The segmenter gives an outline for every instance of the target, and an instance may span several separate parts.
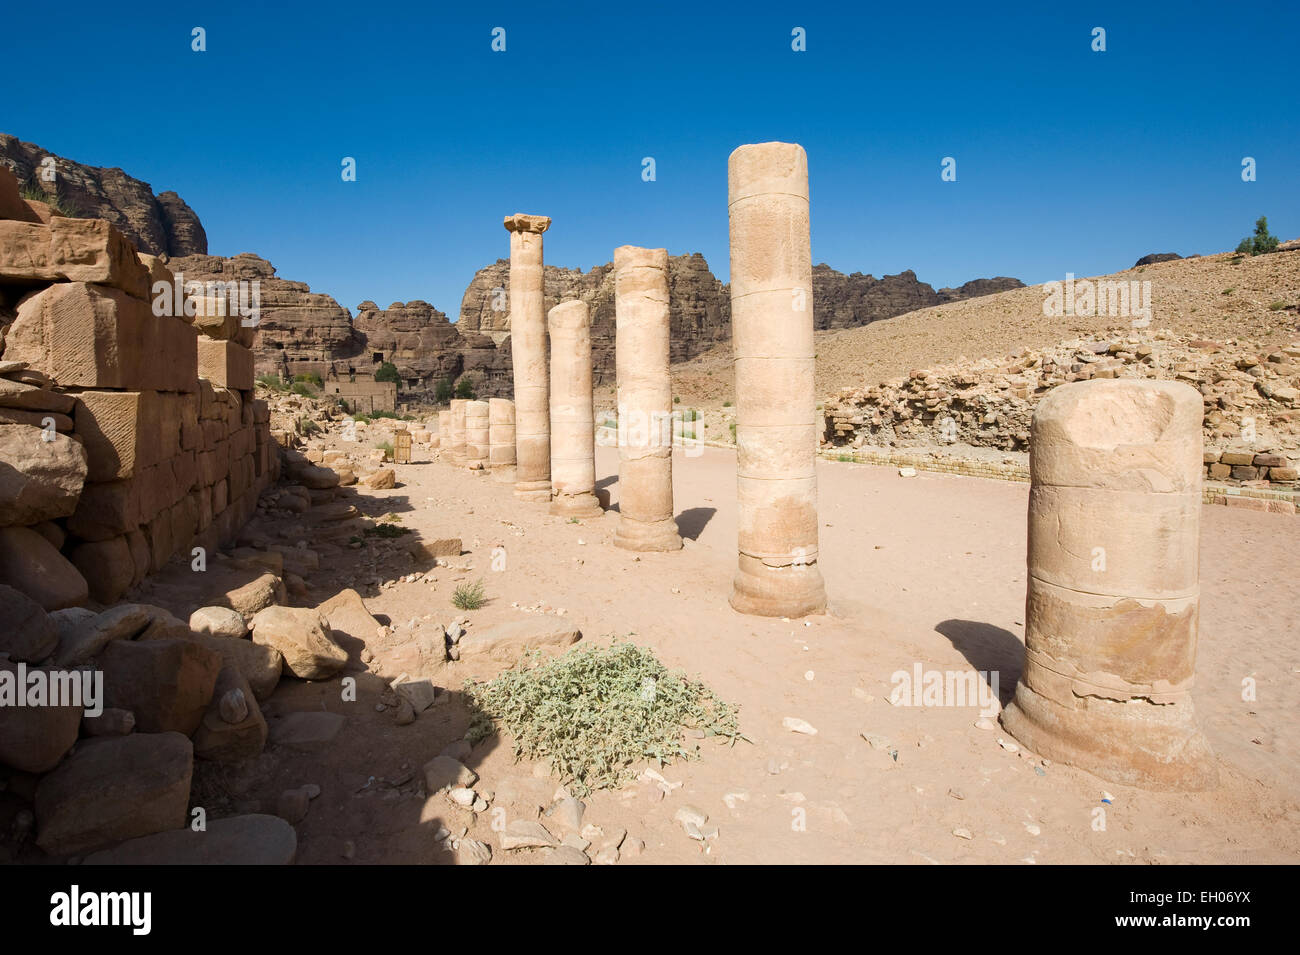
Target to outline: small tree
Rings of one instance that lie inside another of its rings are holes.
[[[436,402],[440,404],[448,402],[453,396],[454,392],[453,380],[450,376],[439,381],[436,386],[435,398]]]
[[[378,382],[387,382],[400,383],[397,367],[391,362],[384,361],[376,371],[374,375],[374,380]]]
[[[455,390],[455,396],[461,399],[474,400],[476,396],[472,380],[467,376],[461,378],[457,384]]]
[[[1266,216],[1262,216],[1256,221],[1254,236],[1243,239],[1235,251],[1240,254],[1249,254],[1253,256],[1274,251],[1279,245],[1278,238],[1269,234]]]

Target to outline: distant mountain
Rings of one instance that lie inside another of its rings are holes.
[[[176,256],[207,253],[207,236],[196,214],[176,192],[168,191],[155,195],[150,185],[127,174],[121,169],[88,166],[56,155],[34,144],[24,142],[10,135],[0,133],[0,162],[12,170],[21,185],[31,185],[58,196],[62,204],[70,208],[80,217],[106,219],[134,242],[139,250],[150,254]],[[43,161],[54,159],[54,181],[47,181],[42,175]]]

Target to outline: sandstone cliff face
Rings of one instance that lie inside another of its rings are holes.
[[[255,352],[257,374],[276,374],[289,379],[295,374],[314,373],[326,378],[331,370],[346,377],[351,367],[360,372],[371,369],[371,356],[365,354],[365,337],[354,328],[350,312],[328,295],[312,293],[307,284],[278,278],[271,263],[253,254],[244,253],[233,257],[197,255],[172,258],[167,266],[187,282],[256,280],[260,283],[261,313]]]
[[[131,240],[141,252],[179,256],[207,253],[207,236],[197,216],[176,192],[164,192],[156,196],[149,184],[128,175],[120,169],[93,167],[59,157],[34,144],[23,142],[10,135],[0,133],[0,162],[13,171],[20,184],[31,183],[57,195],[74,208],[80,217],[106,219]],[[41,162],[48,157],[55,158],[55,182],[44,182],[41,177]]]

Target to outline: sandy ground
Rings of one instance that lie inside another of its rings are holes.
[[[675,494],[686,547],[676,554],[632,555],[611,544],[617,516],[571,525],[513,497],[509,488],[416,450],[416,463],[397,467],[399,487],[350,498],[370,515],[392,511],[423,538],[460,536],[472,570],[437,569],[437,583],[404,583],[362,592],[372,613],[399,629],[369,645],[387,679],[410,667],[419,630],[466,615],[472,630],[524,615],[511,604],[562,607],[588,640],[627,634],[741,706],[741,728],[753,743],[703,744],[702,760],[668,766],[662,775],[682,785],[666,797],[650,783],[591,795],[584,821],[645,841],[644,854],[625,863],[1280,863],[1300,861],[1300,659],[1300,585],[1295,574],[1296,522],[1276,515],[1206,507],[1202,519],[1202,618],[1196,705],[1219,762],[1222,784],[1215,793],[1166,795],[1130,789],[998,744],[1007,733],[977,728],[978,707],[891,706],[891,673],[914,669],[998,671],[1003,703],[1013,692],[1023,653],[1026,486],[931,473],[903,480],[892,469],[819,461],[822,561],[832,612],[797,622],[740,616],[726,605],[736,559],[735,454],[718,448],[674,459]],[[375,710],[380,680],[362,675],[359,701],[340,702],[338,680],[311,684],[286,680],[265,708],[272,721],[293,710],[329,708],[350,718],[327,754],[295,754],[277,747],[236,773],[207,766],[195,790],[242,810],[268,806],[282,789],[315,782],[324,790],[299,828],[301,863],[453,863],[457,858],[433,841],[440,824],[493,845],[493,864],[540,862],[540,852],[498,850],[494,822],[536,815],[559,783],[531,765],[514,763],[508,740],[485,739],[467,761],[495,797],[492,810],[477,817],[436,796],[423,823],[420,766],[464,733],[468,716],[460,701],[430,708],[408,727]],[[312,577],[311,604],[368,575],[365,553],[346,550]],[[672,816],[687,803],[705,811],[721,833],[707,846],[690,840]],[[491,603],[464,615],[449,602],[457,581],[484,578]],[[496,666],[449,663],[426,675],[455,692],[467,676],[489,677]],[[378,574],[386,581],[415,570],[400,546],[370,543],[368,550],[391,555]],[[618,501],[617,450],[597,448],[597,480]],[[783,717],[804,719],[819,731],[807,737],[782,728]],[[862,732],[884,737],[897,751],[897,761],[864,741]],[[490,549],[506,547],[506,570],[490,570]],[[1257,702],[1242,701],[1244,677],[1257,681]]]

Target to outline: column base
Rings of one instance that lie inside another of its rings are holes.
[[[512,484],[516,483],[516,468],[512,465],[508,466],[497,466],[490,468],[491,475],[494,482],[508,484]]]
[[[825,612],[826,598],[823,579],[815,562],[799,566],[772,567],[755,558],[741,555],[739,568],[733,582],[733,591],[729,601],[731,607],[742,614],[777,617],[798,617]]]
[[[517,499],[532,503],[550,503],[552,495],[552,489],[550,481],[530,481],[516,482],[514,490],[514,494]]]
[[[1180,703],[1157,705],[1141,699],[1123,702],[1090,697],[1075,697],[1075,706],[1066,706],[1042,696],[1021,682],[1012,701],[1000,716],[1005,730],[1036,754],[1087,771],[1109,781],[1146,789],[1200,791],[1218,787],[1218,771],[1211,748],[1196,724],[1190,698]]]
[[[581,494],[556,496],[551,503],[550,514],[569,518],[592,519],[601,517],[604,512],[593,492],[586,492]]]
[[[613,542],[618,547],[632,551],[647,552],[662,552],[680,550],[683,545],[675,520],[671,518],[659,521],[647,522],[630,519],[626,515],[621,515]]]

